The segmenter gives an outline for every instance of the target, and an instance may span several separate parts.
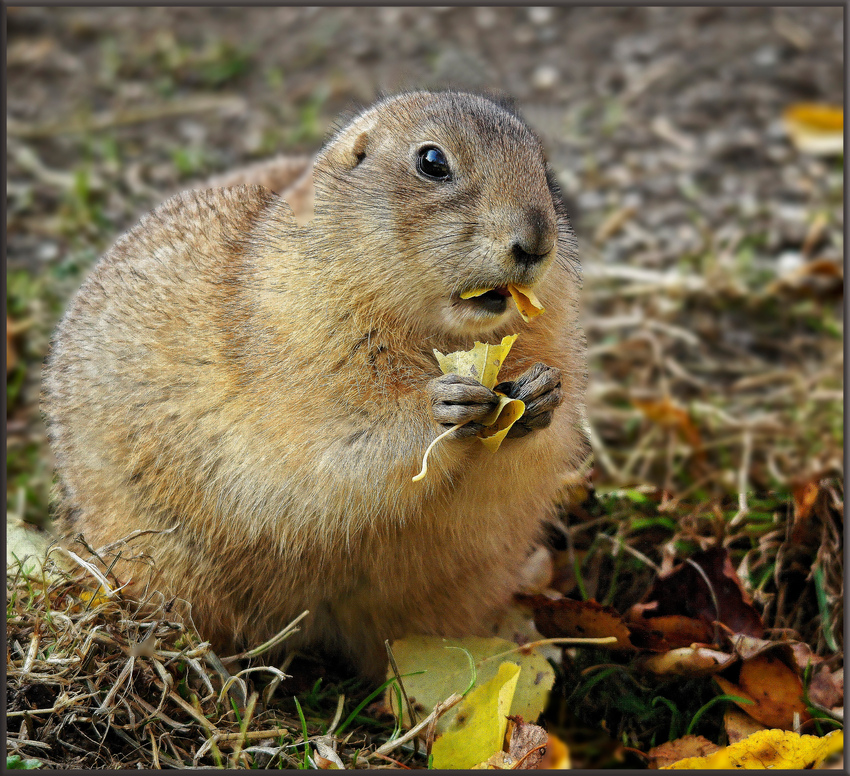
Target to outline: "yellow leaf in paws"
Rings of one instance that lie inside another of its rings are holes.
[[[474,347],[468,351],[458,351],[445,355],[436,350],[434,352],[441,370],[445,374],[455,373],[464,376],[472,377],[491,390],[495,387],[500,369],[518,335],[511,335],[503,338],[499,345],[492,345],[475,341]]]
[[[500,402],[491,415],[482,422],[486,427],[479,432],[478,437],[491,452],[496,452],[512,426],[524,413],[525,405],[521,400],[512,399],[497,392],[500,397]],[[491,416],[495,416],[493,420],[488,422]]]
[[[495,387],[500,369],[518,335],[510,335],[504,337],[499,345],[476,342],[471,350],[454,352],[446,355],[433,350],[443,375],[454,373],[474,378],[491,390]],[[477,436],[491,452],[496,452],[512,426],[524,414],[525,406],[522,401],[505,396],[497,392],[500,397],[500,402],[494,410],[480,422],[486,427]],[[458,424],[448,429],[433,440],[424,453],[421,471],[412,478],[414,482],[419,481],[427,475],[427,461],[429,453],[438,442],[465,424]]]
[[[519,312],[523,319],[527,322],[541,314],[545,311],[533,291],[529,288],[520,286],[514,284],[510,284],[506,287],[512,297]],[[492,288],[483,288],[460,293],[460,299],[468,299],[480,296],[492,290]]]

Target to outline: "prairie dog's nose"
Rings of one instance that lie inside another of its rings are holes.
[[[545,259],[555,245],[557,233],[554,219],[537,208],[531,208],[525,212],[522,224],[514,233],[514,240],[510,248],[516,263],[527,266],[537,263]]]

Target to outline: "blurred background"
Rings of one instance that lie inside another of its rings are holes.
[[[41,364],[55,323],[92,264],[126,228],[172,193],[276,154],[313,154],[339,114],[370,104],[380,93],[409,88],[458,88],[511,96],[546,146],[574,223],[585,277],[582,307],[589,352],[588,415],[595,458],[564,486],[562,530],[552,540],[552,586],[565,595],[612,604],[621,612],[640,600],[655,574],[708,547],[723,546],[770,632],[794,634],[839,663],[843,619],[843,7],[752,8],[7,8],[7,509],[11,520],[45,524],[53,466],[38,408]],[[603,716],[618,740],[643,725],[625,705],[633,688],[616,683],[618,674],[559,707],[594,721]],[[708,681],[681,693],[681,702],[713,702]],[[579,663],[564,686],[583,689]],[[647,694],[646,719],[658,710]]]

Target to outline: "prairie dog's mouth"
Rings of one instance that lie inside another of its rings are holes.
[[[486,313],[494,315],[500,315],[506,311],[507,307],[507,302],[510,297],[510,293],[507,287],[503,286],[486,290],[476,290],[462,293],[459,297],[461,304],[466,305],[473,309]]]
[[[481,288],[464,291],[458,295],[461,302],[472,306],[472,309],[494,315],[500,315],[506,311],[508,298],[512,297],[523,320],[528,322],[545,311],[534,292],[530,287],[519,286],[515,284],[492,288]]]

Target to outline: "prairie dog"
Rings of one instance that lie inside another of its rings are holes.
[[[384,641],[412,632],[448,635],[483,634],[491,617],[509,602],[527,553],[539,537],[564,476],[586,455],[583,430],[584,340],[577,323],[578,270],[572,233],[539,140],[516,114],[481,96],[451,92],[411,92],[384,99],[343,126],[316,156],[312,171],[316,214],[302,227],[285,201],[261,185],[245,185],[176,195],[141,219],[97,263],[57,328],[45,369],[43,405],[58,470],[57,527],[68,542],[82,532],[91,546],[122,553],[113,571],[135,596],[177,596],[203,637],[224,653],[268,639],[306,608],[311,613],[287,647],[312,647],[342,656],[367,675],[378,676],[384,667]],[[527,411],[495,454],[472,438],[496,400],[494,393],[469,378],[441,374],[432,349],[450,352],[520,334],[501,372],[501,390],[526,402]],[[547,313],[525,323],[504,291],[509,282],[533,288]],[[450,424],[468,423],[433,449],[426,480],[412,483],[428,444]],[[461,292],[486,287],[494,291],[463,301]]]

